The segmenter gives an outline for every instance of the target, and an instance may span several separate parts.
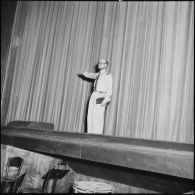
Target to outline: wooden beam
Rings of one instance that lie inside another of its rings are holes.
[[[128,138],[99,135],[88,134],[51,131],[23,128],[1,126],[1,143],[29,150],[33,149],[38,152],[44,152],[63,156],[70,157],[102,163],[148,171],[191,179],[193,179],[193,159],[194,155],[193,150],[193,144],[178,143],[135,139]]]

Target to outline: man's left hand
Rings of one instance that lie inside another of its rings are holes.
[[[101,106],[104,106],[105,107],[107,103],[104,99],[101,104]]]

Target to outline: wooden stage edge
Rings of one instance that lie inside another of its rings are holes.
[[[194,166],[194,153],[193,144],[179,143],[159,141],[140,139],[135,139],[123,137],[119,137],[81,133],[76,133],[52,131],[37,129],[21,128],[15,127],[1,126],[1,144],[8,145],[32,151],[67,160],[69,164],[76,172],[125,184],[165,193],[170,192],[177,192],[181,193],[193,190]]]

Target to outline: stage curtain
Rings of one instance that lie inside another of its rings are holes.
[[[7,67],[1,104],[8,102],[8,109],[2,111],[6,117],[4,121],[19,120],[42,121],[55,123],[55,131],[86,132],[86,119],[87,105],[91,91],[92,83],[79,77],[78,73],[82,70],[95,72],[95,66],[100,58],[106,58],[109,62],[109,70],[113,77],[113,91],[112,100],[106,111],[106,121],[104,134],[109,135],[148,139],[193,143],[194,137],[194,59],[194,1],[159,1],[115,2],[107,1],[18,1]],[[8,77],[13,72],[13,82],[10,83]],[[12,94],[5,101],[8,88]]]

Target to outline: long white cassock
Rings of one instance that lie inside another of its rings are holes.
[[[101,73],[90,73],[86,72],[85,71],[84,76],[93,79],[95,79],[94,86],[94,90],[90,98],[89,103],[87,119],[87,131],[88,133],[103,134],[104,125],[105,113],[106,106],[102,106],[101,104],[97,104],[96,99],[103,97],[104,99],[104,101],[109,102],[111,101],[112,89],[112,77],[110,73],[105,72],[100,74]]]

